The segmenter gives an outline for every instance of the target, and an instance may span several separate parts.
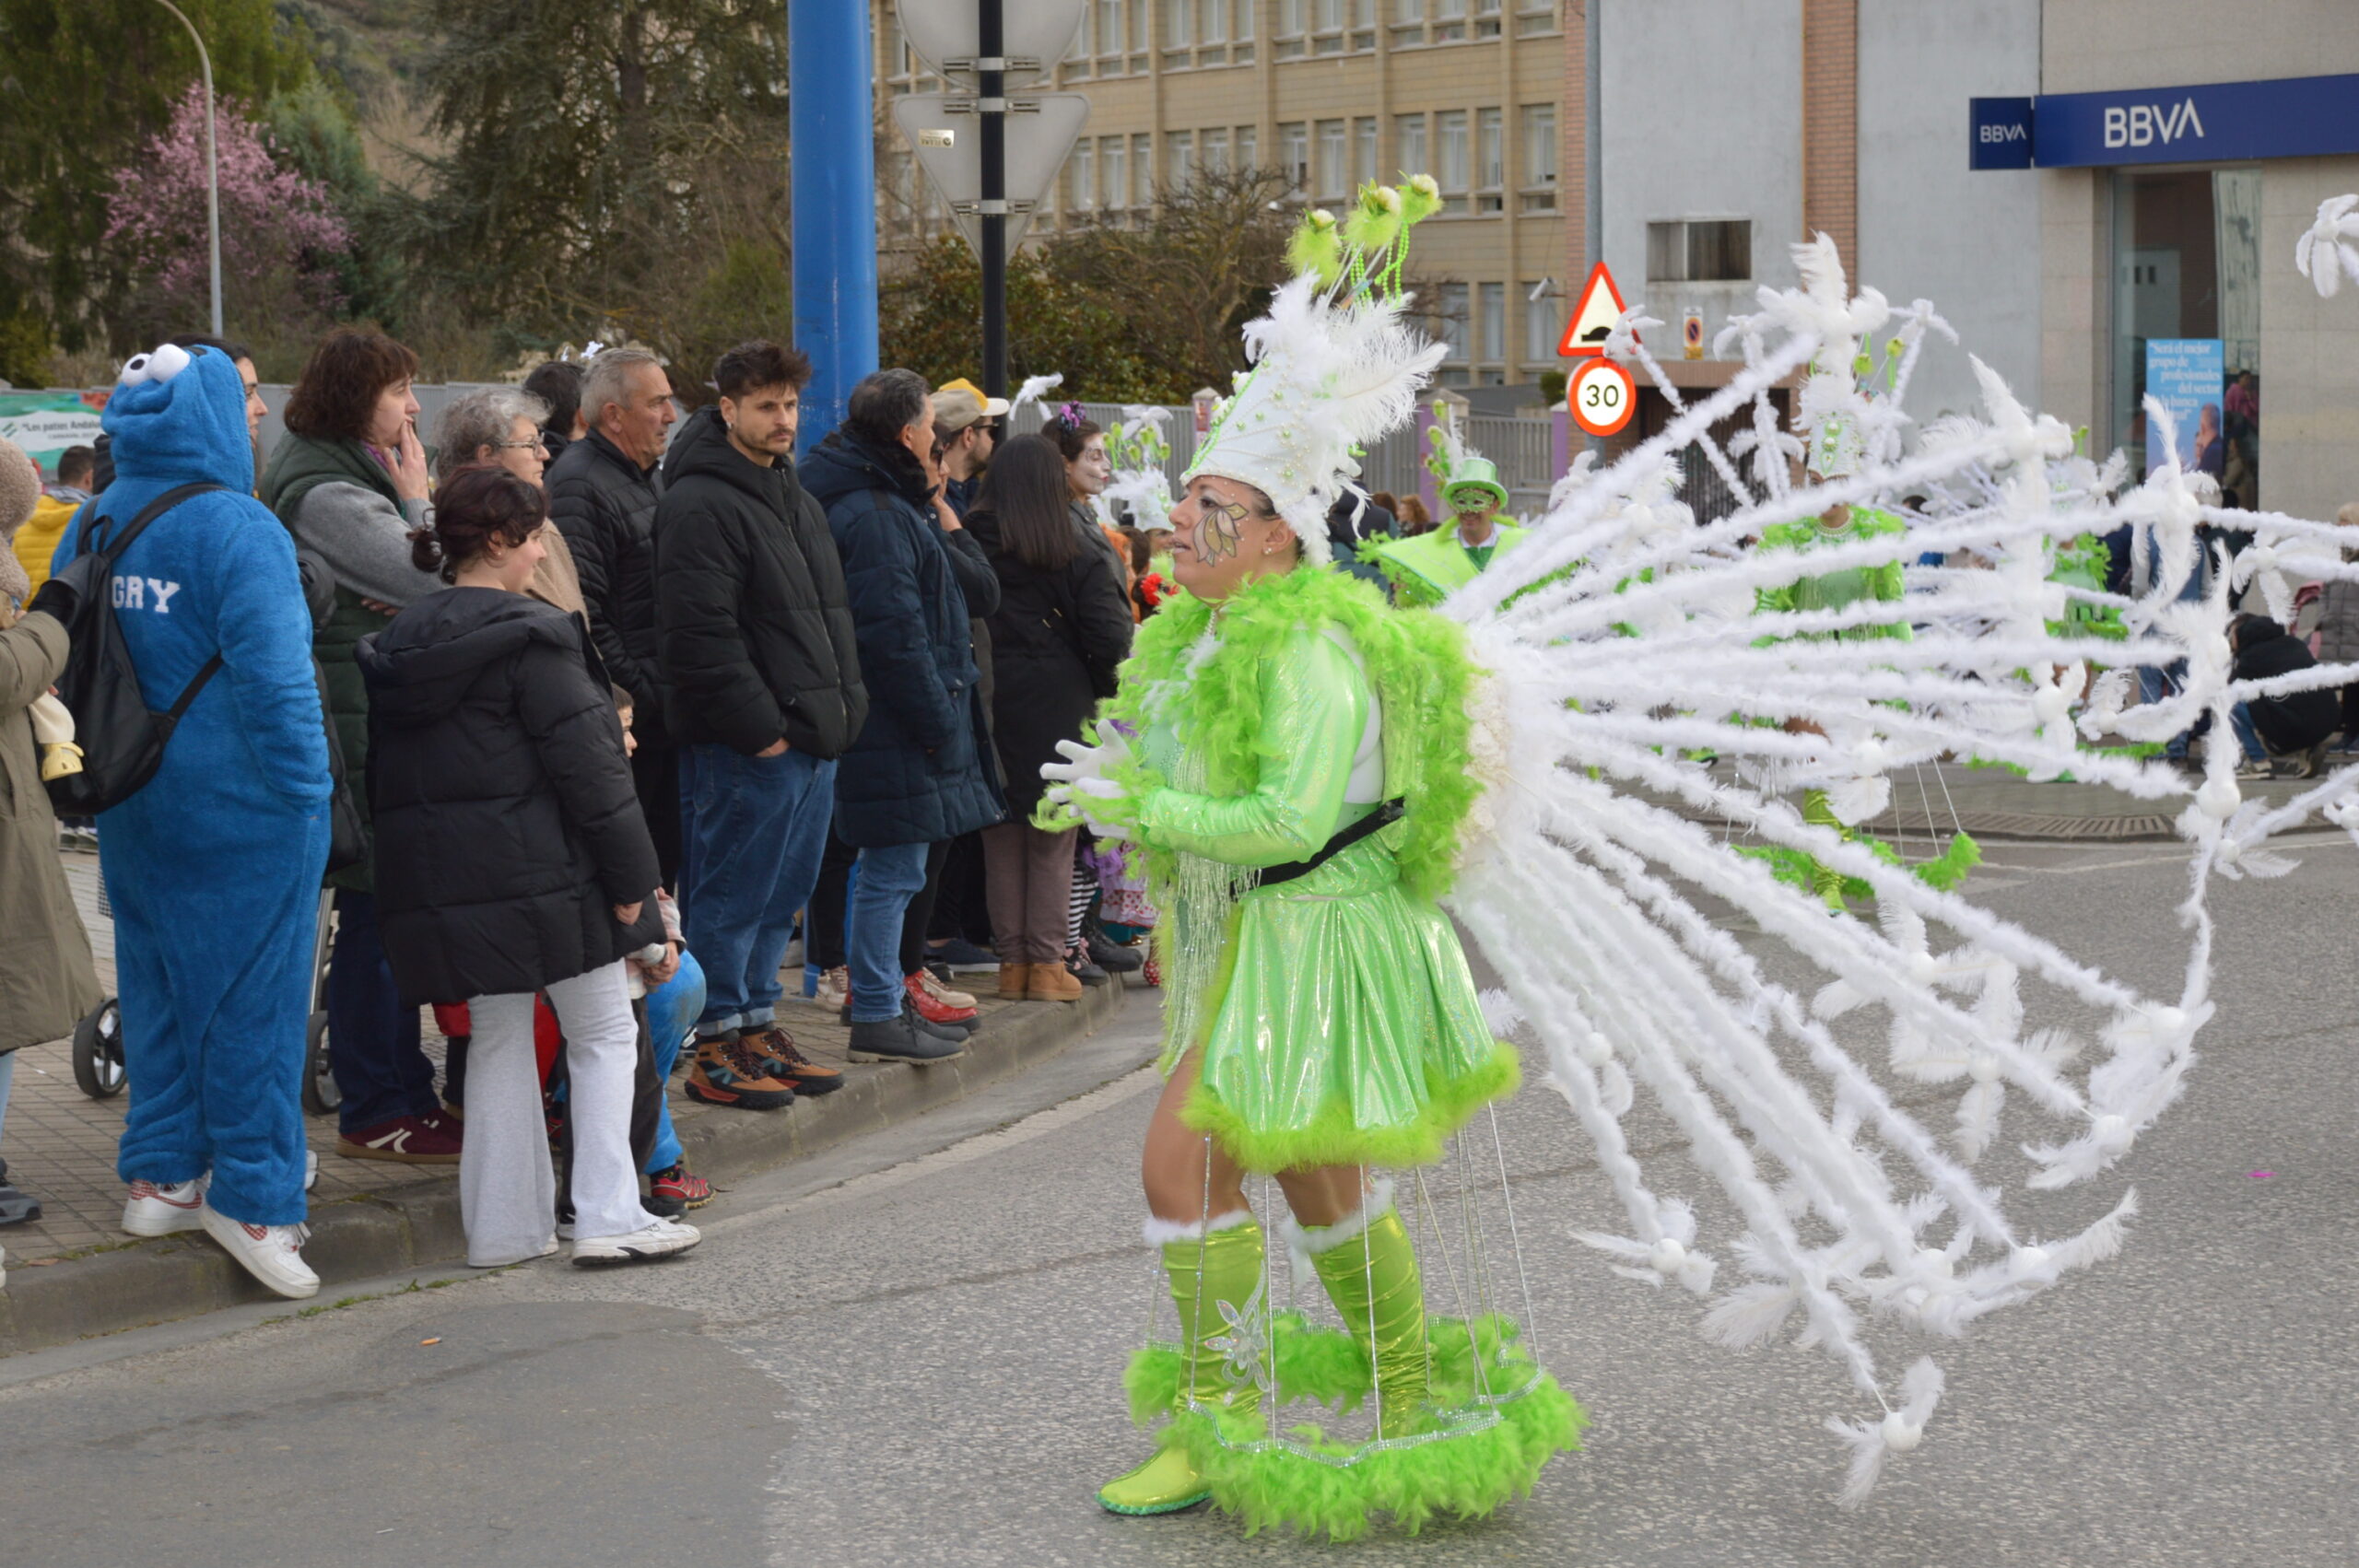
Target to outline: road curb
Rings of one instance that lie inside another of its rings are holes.
[[[986,1085],[1056,1055],[1111,1022],[1124,1007],[1123,984],[1089,988],[1070,1006],[1009,1008],[988,1015],[961,1060],[926,1069],[886,1064],[825,1097],[801,1101],[786,1112],[700,1117],[679,1129],[692,1165],[710,1179],[724,1183],[783,1165],[967,1097]],[[111,1247],[40,1267],[11,1267],[0,1293],[0,1357],[275,1298],[207,1238],[193,1234]],[[318,1303],[334,1302],[338,1285],[414,1268],[464,1263],[464,1245],[454,1173],[452,1178],[394,1193],[359,1196],[313,1209],[304,1257],[323,1281]]]

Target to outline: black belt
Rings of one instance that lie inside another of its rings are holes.
[[[1307,876],[1346,849],[1405,817],[1405,800],[1399,798],[1386,801],[1363,819],[1335,833],[1320,850],[1307,860],[1287,862],[1261,871],[1257,885],[1265,888]]]

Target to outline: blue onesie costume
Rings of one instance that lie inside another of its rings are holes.
[[[305,1143],[299,1098],[315,921],[330,831],[331,778],[311,656],[311,629],[289,533],[252,495],[254,476],[240,375],[221,353],[198,348],[175,377],[117,387],[102,416],[117,464],[115,481],[67,528],[55,559],[70,560],[86,527],[123,528],[157,495],[200,479],[227,486],[182,503],[150,525],[116,564],[116,612],[148,707],[163,711],[217,651],[224,664],[185,713],[150,783],[99,818],[101,868],[115,922],[117,978],[131,1103],[117,1162],[122,1178],[175,1185],[211,1170],[208,1203],[224,1217],[254,1224],[298,1224],[305,1219]]]

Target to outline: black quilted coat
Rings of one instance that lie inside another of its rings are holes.
[[[428,596],[358,645],[356,658],[370,692],[369,791],[376,814],[376,891],[385,950],[404,1000],[422,1003],[534,990],[603,966],[663,937],[652,894],[660,878],[654,850],[637,800],[608,683],[578,620],[540,602],[492,589],[459,587]],[[612,906],[643,903],[639,921],[627,931],[613,919]]]

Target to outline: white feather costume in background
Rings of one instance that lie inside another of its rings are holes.
[[[1171,452],[1165,430],[1172,411],[1159,405],[1124,405],[1122,420],[1107,435],[1106,447],[1113,475],[1107,488],[1096,499],[1098,517],[1111,526],[1123,521],[1113,512],[1117,503],[1127,507],[1130,526],[1148,532],[1169,532],[1169,514],[1174,503],[1166,465]]]
[[[2226,583],[2203,601],[2118,597],[2048,581],[2054,544],[2131,522],[2161,556],[2150,580],[2177,585],[2194,563],[2210,482],[2170,464],[2117,497],[2119,470],[2077,460],[2063,425],[2028,411],[1977,360],[1985,411],[1922,431],[1911,453],[1900,400],[1926,335],[1949,330],[1922,300],[1898,315],[1899,371],[1882,390],[1862,388],[1854,362],[1895,314],[1872,290],[1850,297],[1830,242],[1796,247],[1803,282],[1731,324],[1746,365],[1727,388],[1689,408],[1636,343],[1632,310],[1607,350],[1637,359],[1678,411],[1668,428],[1606,468],[1575,467],[1532,538],[1442,604],[1493,679],[1479,755],[1488,830],[1447,902],[1505,980],[1500,1015],[1524,1019],[1621,1201],[1620,1230],[1580,1234],[1627,1276],[1709,1296],[1703,1330],[1728,1346],[1759,1345],[1787,1329],[1836,1359],[1876,1409],[1869,1421],[1827,1421],[1853,1452],[1846,1504],[1864,1498],[1888,1455],[1914,1448],[1943,1390],[1940,1370],[1919,1359],[1895,1382],[1870,1345],[1883,1321],[1942,1340],[2118,1250],[2135,1194],[2108,1193],[2064,1236],[2035,1235],[2008,1214],[2005,1175],[1976,1166],[2009,1128],[2024,1142],[2020,1186],[2056,1189],[2106,1174],[2180,1092],[2211,1004],[2205,883],[2265,828],[2239,801],[2224,745],[2199,787],[2165,766],[2079,749],[2083,733],[2174,734],[2202,710],[2227,732]],[[2147,997],[1956,894],[1940,892],[1802,815],[1777,791],[1801,779],[1861,779],[1953,755],[2013,765],[2036,780],[2071,774],[2154,801],[2193,795],[2178,824],[2192,850],[2183,977],[2175,994]],[[1807,575],[1967,549],[1994,570],[1910,569],[1906,599],[1817,612],[1755,614],[1755,592]],[[1800,555],[1743,548],[1769,525],[1920,489],[1942,493],[1943,514],[1911,531]],[[1725,822],[1755,841],[1794,848],[1873,887],[1873,919],[1836,918],[1704,824]],[[1719,1192],[1709,1206],[1661,1191],[1622,1127],[1642,1090]],[[2166,666],[2184,659],[2189,673],[2181,696],[2122,712],[2118,682],[2075,729],[2085,663]],[[1733,516],[1696,528],[1673,496],[1675,454],[1694,440],[1743,502]],[[2068,594],[2122,611],[2126,642],[2058,636]],[[1788,462],[1833,431],[1844,476],[1796,486]],[[1895,1084],[1954,1087],[1941,1118],[1924,1119],[1895,1099]],[[1767,390],[1804,367],[1800,429],[1781,426]],[[1860,646],[1808,634],[1906,621],[1914,638]],[[1707,432],[1751,406],[1750,428],[1725,452]],[[1704,751],[1735,760],[1734,777],[1687,758]],[[1755,922],[1769,954],[1731,930]]]

